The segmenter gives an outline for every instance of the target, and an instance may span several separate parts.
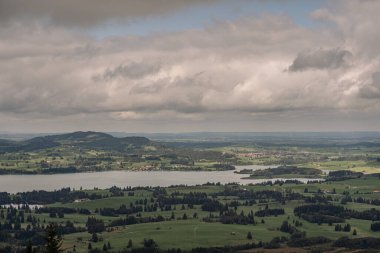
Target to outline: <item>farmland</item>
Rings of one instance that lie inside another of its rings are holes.
[[[200,186],[174,186],[166,188],[114,188],[102,190],[71,191],[66,189],[53,193],[29,193],[6,195],[14,202],[21,202],[28,197],[30,205],[37,204],[43,205],[43,208],[32,210],[24,206],[18,211],[3,207],[0,223],[4,224],[11,223],[10,216],[5,214],[14,212],[17,217],[21,212],[24,218],[19,224],[13,220],[13,233],[17,234],[17,227],[22,230],[36,231],[30,239],[38,245],[39,229],[50,223],[58,224],[63,232],[63,247],[66,251],[87,252],[90,244],[92,249],[103,249],[104,244],[110,244],[112,250],[117,251],[127,249],[129,239],[132,243],[130,250],[144,247],[143,239],[152,239],[161,250],[177,248],[185,251],[200,247],[207,248],[250,244],[254,243],[270,247],[283,247],[292,242],[293,234],[281,229],[284,222],[295,225],[297,233],[304,233],[305,238],[323,237],[333,241],[343,236],[347,236],[351,238],[378,237],[378,232],[371,231],[371,225],[374,221],[358,216],[345,218],[339,222],[324,222],[316,223],[295,214],[295,207],[311,204],[340,206],[359,213],[369,210],[380,210],[379,179],[378,175],[368,175],[363,177],[347,180],[305,184],[290,182],[244,186],[211,184]],[[103,226],[100,230],[91,230],[88,218],[93,218]],[[335,231],[335,224],[351,224],[348,232]],[[261,215],[266,210],[283,210],[283,213]],[[248,233],[252,233],[252,239],[247,238]],[[6,201],[3,195],[2,202]],[[97,239],[93,239],[95,234]]]
[[[343,138],[332,141],[326,143],[324,139],[314,139],[307,142],[301,137],[295,141],[284,137],[280,140],[267,138],[265,142],[257,137],[247,141],[232,140],[222,141],[200,137],[192,141],[184,140],[179,136],[173,140],[150,139],[143,137],[129,137],[117,138],[105,133],[93,132],[77,132],[68,134],[36,137],[22,141],[18,140],[0,140],[0,174],[45,174],[119,170],[136,171],[169,170],[182,171],[206,171],[233,170],[235,165],[291,165],[325,171],[340,170],[349,170],[367,173],[380,173],[380,145],[364,138],[352,139]]]

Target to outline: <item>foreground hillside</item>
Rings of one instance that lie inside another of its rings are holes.
[[[57,233],[62,235],[64,252],[236,252],[373,252],[380,250],[380,210],[379,175],[358,175],[350,173],[337,173],[326,182],[303,184],[295,180],[244,186],[233,184],[226,185],[214,184],[207,184],[199,186],[190,186],[118,188],[114,187],[104,190],[78,190],[64,189],[52,192],[38,191],[14,194],[0,193],[0,204],[5,205],[0,211],[0,252],[23,252],[29,241],[36,251],[45,245],[44,232],[48,224],[55,224]]]

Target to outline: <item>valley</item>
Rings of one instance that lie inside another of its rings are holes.
[[[232,134],[221,140],[217,134],[206,137],[200,134],[187,139],[183,136],[159,137],[114,136],[97,132],[76,132],[66,134],[39,136],[29,139],[5,139],[0,141],[0,229],[0,252],[21,252],[30,244],[37,253],[43,248],[45,230],[54,229],[62,238],[62,248],[66,253],[129,252],[270,252],[277,249],[293,252],[346,252],[362,248],[364,241],[369,249],[380,249],[377,226],[380,222],[380,142],[375,138],[345,136],[325,142],[323,136],[311,138],[307,136],[291,137],[281,135],[276,137],[248,136],[246,140],[241,140]]]

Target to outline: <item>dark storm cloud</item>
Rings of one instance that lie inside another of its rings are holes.
[[[380,99],[380,72],[376,72],[374,73],[373,73],[371,82],[360,89],[360,95],[362,98],[373,99]]]
[[[310,69],[334,69],[342,67],[349,65],[349,61],[352,56],[351,52],[347,50],[335,49],[319,49],[319,50],[308,52],[303,52],[299,53],[288,70],[294,72],[298,71],[302,71]]]
[[[50,0],[0,0],[0,21],[5,21],[21,19],[39,19],[43,18],[51,20],[53,23],[66,26],[77,26],[86,27],[96,25],[111,20],[132,20],[136,18],[145,17],[155,15],[163,15],[182,8],[199,4],[207,4],[217,1],[214,0],[137,0],[71,0],[64,0],[60,1]]]
[[[94,76],[94,80],[99,81],[105,81],[121,77],[133,79],[140,79],[145,77],[149,75],[157,73],[160,69],[160,65],[158,64],[148,63],[142,64],[144,63],[130,62],[132,63],[125,64],[121,64],[113,68],[107,68],[104,72],[103,74]]]

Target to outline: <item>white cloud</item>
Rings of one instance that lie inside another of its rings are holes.
[[[377,74],[380,68],[379,55],[380,36],[375,23],[380,2],[366,1],[340,1],[338,9],[335,2],[328,9],[314,13],[314,17],[334,23],[317,28],[301,27],[285,16],[247,17],[234,21],[216,23],[203,30],[191,30],[142,36],[128,36],[97,40],[85,35],[70,31],[61,26],[45,25],[38,22],[23,23],[19,21],[0,26],[0,112],[22,118],[49,117],[84,115],[108,115],[108,119],[131,121],[147,119],[152,120],[158,119],[207,120],[220,117],[236,119],[261,115],[273,120],[281,113],[298,118],[309,112],[325,112],[330,114],[349,113],[355,116],[364,110],[371,116],[379,115],[379,90]]]

